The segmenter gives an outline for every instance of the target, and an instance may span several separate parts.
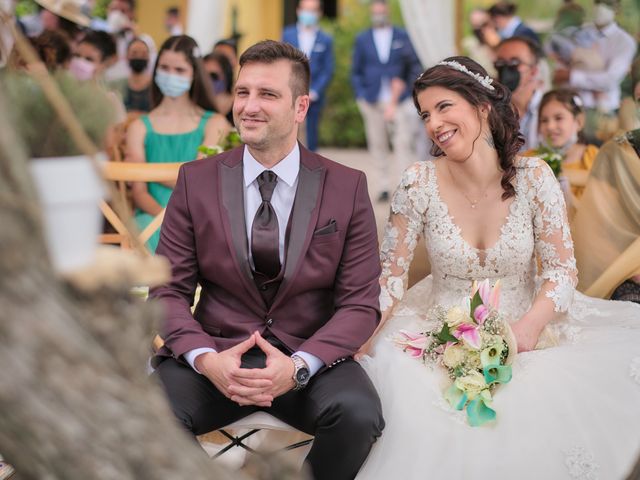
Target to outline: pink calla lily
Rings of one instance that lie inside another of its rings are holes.
[[[498,310],[499,308],[500,301],[501,285],[501,281],[502,280],[498,279],[495,284],[491,292],[489,300],[490,305],[493,309]]]
[[[455,328],[455,329],[452,333],[453,336],[464,341],[468,345],[476,350],[480,348],[481,344],[481,338],[479,332],[479,326],[475,326],[470,324],[462,324]]]
[[[412,357],[420,357],[423,355],[428,343],[428,338],[423,334],[407,331],[409,330],[399,330],[398,335],[394,340],[394,342]]]
[[[475,309],[474,314],[474,318],[476,322],[480,325],[483,325],[486,319],[489,315],[490,311],[488,307],[484,305],[480,305]]]
[[[482,301],[484,305],[490,305],[490,299],[492,291],[488,278],[479,283],[478,292]]]

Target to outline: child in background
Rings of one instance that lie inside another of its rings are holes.
[[[537,150],[528,153],[532,155],[540,155],[544,152],[553,151],[561,156],[561,172],[558,178],[563,186],[569,204],[574,208],[582,193],[584,184],[598,152],[598,147],[586,144],[581,134],[585,121],[585,115],[582,100],[574,90],[568,89],[556,89],[548,92],[543,96],[539,108],[538,128],[541,139],[541,147]],[[567,177],[571,180],[571,188],[567,184]]]

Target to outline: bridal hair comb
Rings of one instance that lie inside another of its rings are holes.
[[[455,61],[443,61],[437,64],[438,65],[448,66],[449,67],[466,74],[473,78],[484,87],[489,90],[494,91],[496,87],[492,86],[493,80],[490,76],[482,76],[481,74],[473,72],[459,62]]]

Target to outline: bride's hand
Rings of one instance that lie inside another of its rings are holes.
[[[356,353],[353,358],[358,361],[362,359],[365,355],[369,355],[372,349],[373,343],[373,341],[375,337],[375,335],[374,334],[368,341],[364,343]]]
[[[532,322],[521,319],[510,325],[517,341],[518,352],[525,352],[534,350],[537,344],[541,332],[539,330]]]

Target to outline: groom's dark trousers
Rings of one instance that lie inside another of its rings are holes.
[[[245,340],[256,330],[287,355],[297,351],[307,352],[322,360],[324,366],[302,391],[291,391],[275,399],[271,407],[264,410],[294,427],[315,436],[313,446],[307,459],[316,480],[340,480],[354,478],[384,426],[379,398],[365,372],[351,357],[371,335],[379,322],[379,263],[376,226],[364,175],[313,153],[300,146],[300,166],[296,193],[285,242],[285,260],[278,278],[262,280],[251,269],[244,210],[243,147],[216,156],[183,165],[167,208],[156,253],[168,257],[172,267],[172,278],[169,284],[151,290],[151,297],[164,301],[168,317],[161,331],[166,343],[155,359],[159,375],[176,415],[190,432],[197,435],[214,430],[259,410],[255,407],[241,407],[222,395],[207,378],[194,371],[184,360],[184,353],[207,346],[221,352]],[[243,366],[255,368],[264,365],[264,354],[255,348],[243,355]],[[200,299],[193,315],[190,311],[197,283],[202,287]]]

